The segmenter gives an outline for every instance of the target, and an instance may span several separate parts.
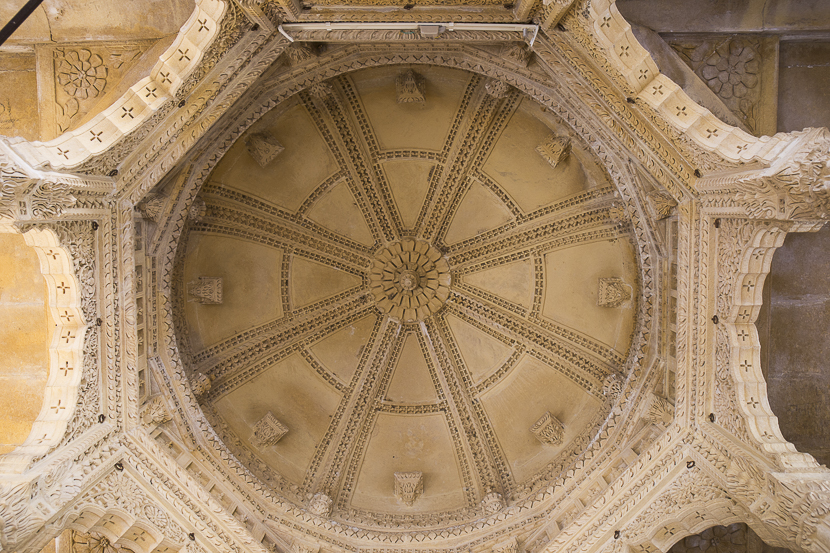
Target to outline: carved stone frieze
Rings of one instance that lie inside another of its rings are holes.
[[[422,493],[424,488],[423,475],[421,472],[394,472],[395,496],[399,498],[406,505],[411,507]]]
[[[283,436],[288,433],[289,429],[283,424],[269,411],[265,416],[256,423],[254,427],[254,431],[250,439],[256,447],[261,448],[276,445]]]
[[[769,168],[750,171],[740,171],[703,178],[698,183],[698,188],[702,194],[702,203],[715,216],[736,216],[760,219],[797,220],[826,220],[830,215],[830,136],[827,129],[808,129],[799,134],[796,144],[784,158]]]

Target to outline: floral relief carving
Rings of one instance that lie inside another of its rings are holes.
[[[104,91],[107,81],[108,70],[100,56],[91,52],[87,48],[78,50],[58,51],[58,58],[56,72],[57,81],[68,95],[75,98],[84,99],[91,97],[96,97]]]
[[[671,45],[694,71],[723,102],[734,113],[741,119],[752,132],[758,132],[758,113],[760,97],[760,79],[761,71],[760,48],[761,44],[759,40],[751,38],[729,38],[720,42],[706,41],[699,43],[684,41],[673,42]]]

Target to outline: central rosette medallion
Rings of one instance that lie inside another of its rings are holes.
[[[379,309],[404,322],[410,322],[423,319],[439,310],[448,297],[451,278],[448,264],[439,251],[428,243],[420,240],[406,238],[398,242],[391,244],[377,252],[370,273],[370,286]]]

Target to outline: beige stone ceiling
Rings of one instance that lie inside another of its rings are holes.
[[[396,82],[410,67],[388,66],[343,76],[276,106],[235,143],[201,190],[208,211],[184,238],[180,288],[185,323],[180,330],[180,344],[191,369],[212,379],[212,390],[200,400],[206,415],[232,452],[263,481],[291,501],[304,505],[312,493],[324,493],[333,499],[333,517],[371,523],[417,524],[419,517],[441,513],[446,521],[480,517],[480,502],[493,491],[507,500],[523,497],[549,480],[586,447],[589,438],[608,413],[601,388],[608,376],[618,374],[629,349],[637,305],[637,263],[626,229],[614,219],[614,190],[599,164],[553,115],[516,91],[495,95],[478,76],[448,68],[415,66],[415,101],[400,103]],[[222,278],[222,304],[204,304],[186,290],[202,277]],[[422,473],[415,499],[396,492],[395,473]],[[558,160],[551,139],[570,144]],[[269,423],[273,431],[264,442],[262,430]],[[281,424],[288,432],[273,439]]]

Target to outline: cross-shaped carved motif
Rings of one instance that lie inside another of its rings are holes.
[[[752,365],[751,361],[747,360],[742,360],[739,366],[742,369],[746,372],[748,372],[751,367],[752,369]]]
[[[128,116],[132,119],[134,119],[134,115],[132,114],[133,108],[134,107],[129,107],[129,108],[122,106],[123,113],[122,113],[121,117],[122,119]]]
[[[57,404],[50,407],[50,409],[54,409],[56,416],[61,410],[65,410],[66,407],[62,405],[62,400],[58,400]]]
[[[186,61],[191,61],[191,59],[188,55],[189,51],[189,49],[185,49],[183,52],[181,49],[178,49],[178,52],[180,55],[179,61],[188,60]]]
[[[66,292],[69,288],[69,286],[67,285],[62,281],[60,285],[58,286],[57,287],[58,290],[61,290],[62,294],[66,294]]]
[[[751,408],[757,408],[760,403],[751,396],[749,400],[745,403]]]
[[[63,376],[65,377],[69,374],[67,373],[74,370],[72,366],[71,368],[68,361],[66,361],[64,367],[61,367],[57,370],[63,371]]]
[[[56,260],[58,257],[58,253],[51,249],[46,252],[46,254],[47,256],[52,257],[53,260]]]
[[[103,133],[103,131],[95,132],[91,130],[90,129],[91,136],[90,141],[94,141],[97,140],[100,144],[102,141],[100,137]]]
[[[162,78],[162,84],[167,83],[172,83],[172,82],[169,77],[170,73],[168,71],[167,73],[163,72],[159,72],[159,74]]]
[[[76,337],[73,335],[71,330],[67,330],[65,335],[61,335],[61,339],[65,340],[66,345],[67,344]]]
[[[207,18],[203,19],[205,20],[199,19],[197,19],[197,23],[198,22],[200,26],[197,32],[201,32],[204,30],[208,30],[209,32],[209,29],[206,23],[207,23]]]
[[[740,330],[739,330],[737,335],[739,339],[743,342],[747,341],[746,340],[750,335],[746,330],[742,329]]]
[[[755,285],[752,281],[746,281],[748,282],[744,283],[742,287],[748,291],[746,292],[750,292],[754,289]]]

